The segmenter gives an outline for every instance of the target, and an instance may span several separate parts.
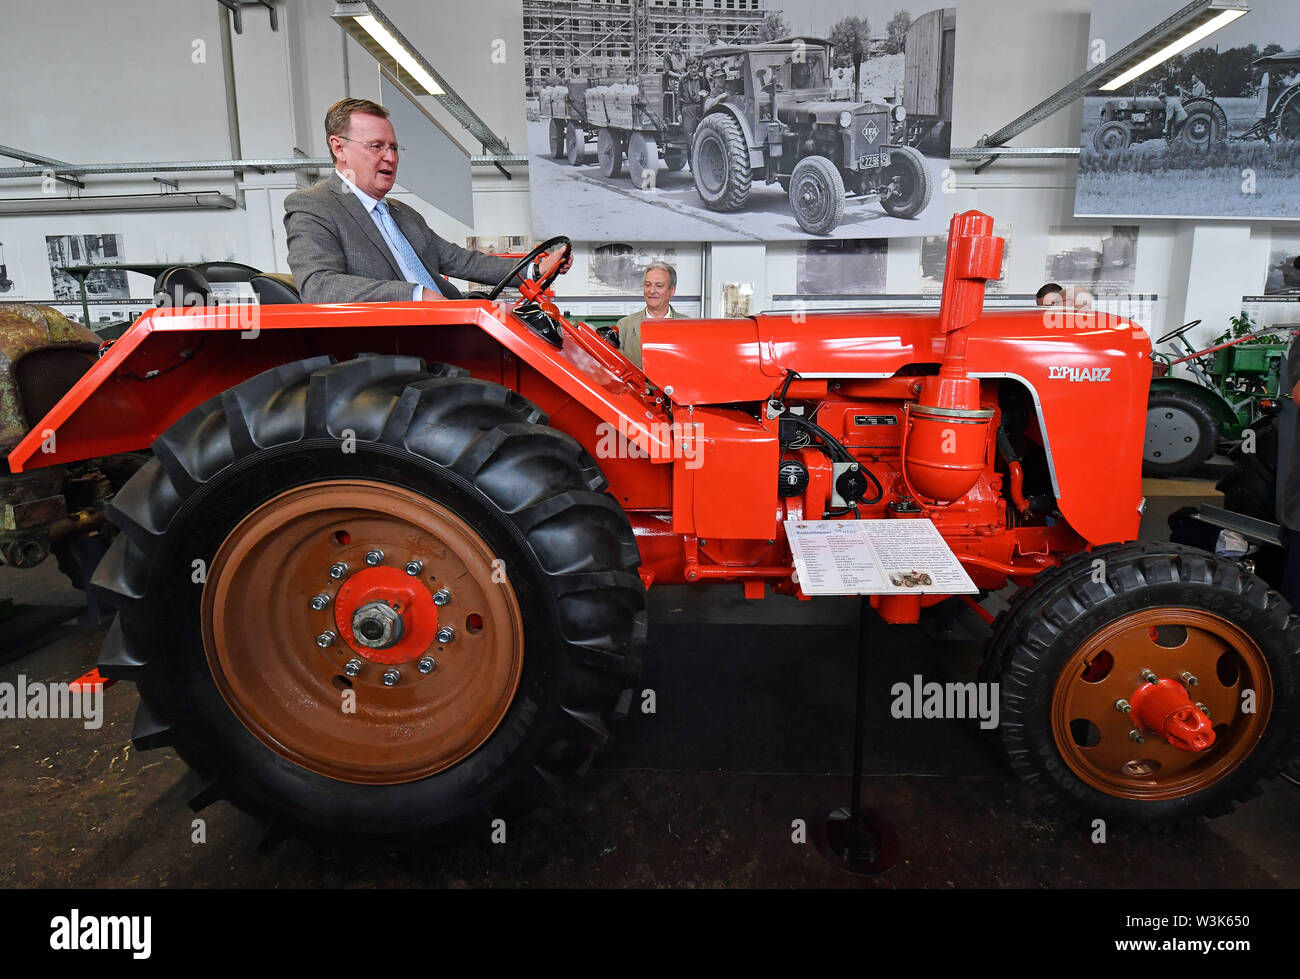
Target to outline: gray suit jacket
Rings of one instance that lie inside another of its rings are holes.
[[[286,198],[284,219],[287,234],[288,260],[296,285],[305,302],[411,301],[416,283],[407,282],[371,215],[334,170],[328,178],[307,189],[295,192]],[[448,275],[494,285],[512,269],[516,260],[492,257],[457,246],[437,236],[415,210],[395,199],[388,200],[390,213],[442,292],[449,298],[462,298],[461,294],[444,276]]]

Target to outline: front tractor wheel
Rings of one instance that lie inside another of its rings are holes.
[[[1085,823],[1100,818],[1117,824],[1166,827],[1230,811],[1234,802],[1256,793],[1259,779],[1275,773],[1294,751],[1300,710],[1300,620],[1289,618],[1286,601],[1236,564],[1179,544],[1112,545],[1078,555],[1019,594],[997,623],[987,665],[989,678],[1000,683],[1000,736],[1012,768],[1050,808]]]
[[[1092,139],[1094,149],[1100,153],[1118,153],[1128,149],[1132,142],[1130,129],[1127,124],[1117,121],[1111,121],[1105,123],[1093,132]]]
[[[840,222],[844,213],[845,189],[841,175],[833,162],[824,156],[809,156],[800,161],[794,168],[789,181],[788,193],[794,215],[799,225],[806,233],[814,235],[828,235]]]
[[[881,205],[887,214],[900,218],[915,218],[929,205],[933,191],[933,179],[925,158],[918,150],[909,146],[890,147],[890,165],[881,172],[882,190],[889,189],[889,194],[882,194]]]
[[[734,118],[725,112],[718,112],[705,117],[699,124],[694,135],[691,156],[691,168],[697,191],[709,209],[725,212],[738,210],[746,203],[752,187],[752,171],[750,167],[748,145],[743,131]]]
[[[155,443],[156,456],[115,498],[110,517],[122,530],[93,583],[121,611],[100,659],[104,675],[137,681],[142,701],[133,736],[140,749],[172,744],[197,775],[196,807],[223,796],[257,815],[344,832],[468,831],[487,816],[518,812],[550,797],[564,778],[584,770],[614,716],[625,708],[646,626],[636,540],[593,460],[574,440],[548,427],[540,410],[510,390],[408,357],[374,356],[332,365],[323,357],[278,368],[248,380],[184,416]]]

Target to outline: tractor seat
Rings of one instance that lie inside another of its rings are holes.
[[[249,281],[261,305],[268,305],[298,304],[302,302],[301,296],[293,284],[292,277],[273,274],[256,274]]]
[[[155,279],[154,288],[155,306],[163,308],[190,309],[214,305],[213,294],[207,279],[195,268],[187,266],[175,266],[164,271]]]
[[[209,283],[238,283],[249,282],[253,276],[261,274],[261,270],[239,263],[224,261],[215,261],[197,264],[193,267],[204,276]]]

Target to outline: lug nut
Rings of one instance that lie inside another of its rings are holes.
[[[424,566],[422,561],[418,559],[414,559],[406,563],[405,568],[406,575],[415,576],[419,575],[423,570]]]
[[[348,572],[348,565],[343,562],[339,562],[332,565],[329,569],[329,574],[330,578],[337,580],[346,576]]]
[[[355,677],[361,672],[363,665],[362,659],[356,658],[352,658],[345,664],[344,669],[345,674],[350,677]]]
[[[435,606],[443,606],[449,603],[451,599],[451,593],[445,588],[439,588],[432,596]]]
[[[328,594],[322,593],[313,597],[310,601],[310,607],[314,610],[319,611],[328,607],[331,599]]]
[[[395,669],[388,669],[383,674],[382,681],[385,686],[393,686],[397,684],[400,678],[400,673]]]
[[[1115,702],[1115,709],[1125,713],[1130,713],[1132,709],[1131,704],[1126,700],[1121,698]]]
[[[327,648],[333,644],[338,636],[332,631],[327,630],[316,636],[316,643],[321,648]]]
[[[1194,675],[1187,671],[1183,671],[1180,675],[1185,684],[1189,686],[1196,686],[1198,683],[1198,679]]]
[[[455,632],[452,627],[446,626],[439,629],[436,635],[437,641],[442,644],[447,644],[453,641],[455,637]]]
[[[365,556],[365,561],[367,565],[373,567],[382,563],[384,559],[384,552],[378,549],[374,549],[367,552]]]
[[[1204,704],[1198,701],[1195,705],[1197,709],[1201,711],[1208,717],[1213,717],[1208,707]]]
[[[1134,729],[1129,732],[1129,738],[1133,741],[1139,744],[1144,743],[1145,739],[1143,735],[1138,730]]]
[[[1155,673],[1148,669],[1143,669],[1140,674],[1144,681],[1150,684],[1154,684],[1158,683],[1159,679]]]
[[[432,672],[436,664],[434,658],[426,656],[421,658],[417,663],[417,667],[420,673],[425,674]]]

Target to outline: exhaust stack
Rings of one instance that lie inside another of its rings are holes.
[[[925,378],[916,402],[907,406],[903,451],[903,479],[912,497],[945,506],[969,493],[984,468],[990,423],[995,411],[979,406],[979,381],[966,375],[967,328],[982,314],[987,279],[999,279],[1005,241],[992,234],[993,218],[975,210],[955,215],[951,221],[939,324],[947,340],[939,375]]]

